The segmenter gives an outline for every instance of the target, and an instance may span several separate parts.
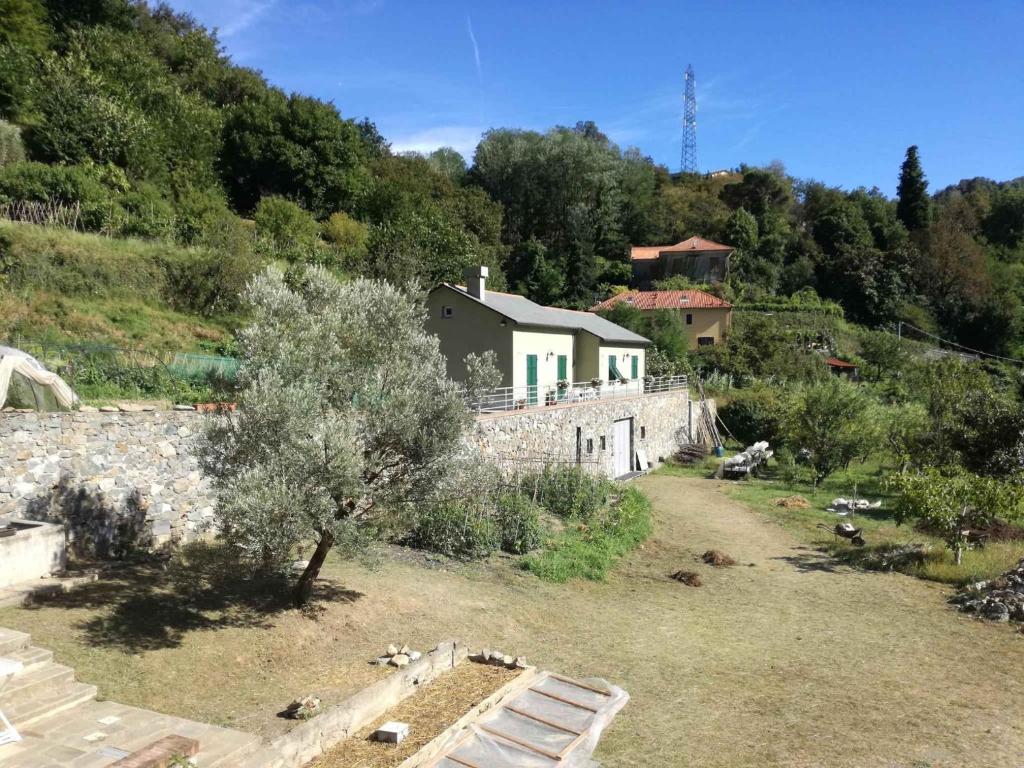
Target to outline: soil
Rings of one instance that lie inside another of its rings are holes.
[[[440,734],[465,713],[517,676],[522,672],[468,660],[429,683],[374,722],[308,765],[307,768],[392,768],[399,765]],[[382,724],[391,721],[406,723],[410,726],[408,737],[399,744],[389,744],[373,740],[372,735]]]

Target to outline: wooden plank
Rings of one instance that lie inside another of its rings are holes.
[[[556,729],[560,730],[575,736],[579,736],[583,732],[575,730],[564,725],[538,716],[517,708],[507,703],[503,708],[506,710]]]
[[[442,759],[446,759],[464,766],[467,766],[467,768],[481,768],[483,767],[464,759],[453,755],[449,754],[441,757],[438,762]]]
[[[508,741],[522,748],[556,761],[560,761],[561,757],[559,753],[555,753],[527,741],[503,732],[487,725],[481,724],[477,724],[481,730]]]
[[[588,690],[609,697],[612,695],[609,691],[596,688],[576,680],[554,673],[549,673],[549,677],[585,690]]]
[[[112,764],[110,768],[167,768],[173,757],[193,757],[199,752],[199,744],[197,740],[176,735],[168,735],[154,742]]]
[[[596,714],[599,710],[592,707],[565,698],[539,689],[535,687],[528,688],[528,690],[561,702],[590,712]]]

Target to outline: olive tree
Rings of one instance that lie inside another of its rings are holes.
[[[424,310],[419,302],[390,284],[361,279],[343,284],[322,268],[312,267],[290,280],[273,267],[253,280],[245,293],[253,321],[239,336],[238,408],[210,424],[201,449],[202,464],[218,491],[217,514],[223,537],[242,559],[258,567],[284,566],[299,545],[311,544],[316,547],[295,588],[296,603],[304,604],[331,548],[366,538],[386,515],[400,512],[414,499],[428,495],[448,472],[470,418],[459,388],[447,377],[436,337],[424,332]]]

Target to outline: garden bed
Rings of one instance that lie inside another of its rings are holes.
[[[521,674],[522,670],[490,665],[472,661],[466,661],[433,681],[340,744],[310,764],[307,768],[395,768],[438,736],[469,711]],[[408,737],[398,745],[374,741],[372,737],[377,728],[389,720],[407,723],[410,727]]]

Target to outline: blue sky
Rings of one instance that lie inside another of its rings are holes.
[[[453,145],[470,159],[481,132],[491,127],[547,128],[590,118],[622,146],[634,146],[675,171],[680,161],[682,73],[690,62],[696,71],[698,104],[698,163],[704,171],[780,160],[793,175],[848,187],[875,186],[892,195],[905,147],[917,143],[933,190],[973,175],[1004,179],[1024,175],[1024,4],[1021,0],[804,2],[547,2],[404,2],[381,0],[172,0],[172,5],[214,28],[235,62],[260,69],[274,85],[333,101],[345,117],[370,117],[397,151]]]

